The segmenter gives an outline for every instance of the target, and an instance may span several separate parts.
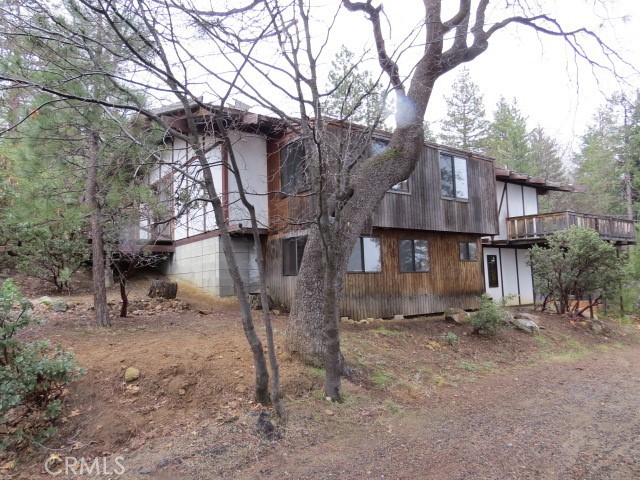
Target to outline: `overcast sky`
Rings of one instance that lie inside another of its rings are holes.
[[[579,138],[596,108],[605,101],[605,96],[620,88],[611,75],[598,71],[595,76],[585,62],[579,62],[579,69],[563,41],[540,36],[523,27],[511,28],[492,37],[488,51],[467,65],[473,79],[480,87],[484,95],[486,109],[489,117],[501,95],[510,100],[516,98],[522,111],[528,118],[529,128],[542,125],[547,132],[575,149],[579,146]],[[614,47],[626,59],[640,68],[640,0],[605,0],[606,8],[599,5],[594,13],[594,0],[557,0],[549,3],[549,10],[561,20],[567,29],[586,26],[595,31]],[[389,21],[385,22],[384,29],[390,47],[398,45],[424,13],[422,0],[384,0],[384,8]],[[362,15],[344,12],[337,26],[346,34],[342,36],[332,35],[332,43],[345,43],[353,51],[362,51],[364,38],[371,46],[370,26]],[[442,118],[445,111],[443,95],[447,94],[459,68],[439,79],[427,113],[427,120],[434,122]],[[626,71],[621,70],[628,78],[627,90],[640,89],[640,79]],[[413,54],[409,51],[403,55],[402,72],[406,74]],[[327,18],[333,10],[334,1],[325,0]],[[444,0],[449,7],[458,5],[458,1]],[[496,18],[500,12],[490,12]],[[377,66],[369,64],[371,71]],[[506,2],[494,2],[500,6]]]

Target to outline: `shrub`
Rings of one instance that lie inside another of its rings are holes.
[[[23,424],[30,423],[30,428],[51,427],[50,422],[59,414],[63,387],[85,372],[78,368],[72,353],[63,351],[59,345],[52,350],[48,341],[44,340],[27,343],[16,338],[16,331],[40,320],[32,320],[30,305],[10,279],[0,285],[0,430],[4,439],[0,446],[5,448],[12,443],[17,444],[30,436],[21,428]]]
[[[456,345],[459,341],[459,337],[454,333],[450,331],[447,332],[442,334],[441,337],[445,343],[446,343],[451,346]]]
[[[15,244],[11,250],[17,254],[18,262],[17,266],[19,270],[27,274],[49,282],[55,285],[59,291],[68,286],[68,282],[72,274],[77,271],[88,257],[89,249],[86,235],[79,226],[51,222],[45,225],[36,226],[29,224],[19,224],[15,226],[14,238]]]
[[[553,299],[560,314],[569,313],[576,315],[587,309],[589,305],[580,307],[579,302],[573,302],[591,294],[590,306],[600,303],[607,297],[612,297],[626,285],[632,273],[626,255],[619,256],[614,246],[604,241],[594,229],[572,226],[568,230],[556,233],[549,238],[546,246],[534,246],[530,251],[530,259],[537,291],[549,299]]]
[[[495,335],[500,327],[503,323],[507,313],[504,307],[495,302],[489,294],[485,293],[478,297],[478,301],[480,304],[480,308],[469,318],[469,322],[474,328],[474,333],[483,333],[491,335]]]

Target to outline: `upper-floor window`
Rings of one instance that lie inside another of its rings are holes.
[[[381,272],[381,248],[380,239],[375,237],[360,237],[357,241],[355,246],[349,259],[348,268],[348,272],[356,273],[371,272]]]
[[[460,261],[477,261],[477,242],[460,242]]]
[[[376,155],[384,152],[388,147],[389,141],[385,139],[377,138],[373,138],[371,142],[371,151],[373,155]],[[395,192],[400,192],[409,193],[409,181],[410,180],[406,179],[392,186],[388,191]]]
[[[399,266],[400,272],[429,272],[430,268],[429,258],[428,243],[426,240],[407,239],[401,239],[398,244],[399,250]]]
[[[281,189],[284,194],[294,194],[308,186],[305,150],[302,138],[286,144],[280,151],[281,165]]]
[[[441,193],[443,197],[455,199],[468,199],[468,187],[467,164],[467,159],[443,153],[440,153],[440,160],[441,186]]]
[[[298,274],[302,260],[307,238],[306,236],[286,238],[282,239],[283,272],[283,276],[294,276]]]

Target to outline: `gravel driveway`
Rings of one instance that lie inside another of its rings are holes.
[[[247,478],[256,475],[263,478],[422,479],[640,479],[640,379],[640,349],[635,347],[591,356],[578,361],[550,363],[496,374],[454,389],[443,389],[433,400],[433,409],[402,412],[390,419],[372,421],[358,429],[344,431],[325,442],[281,456],[277,451],[265,459],[270,468],[260,471],[243,472]]]

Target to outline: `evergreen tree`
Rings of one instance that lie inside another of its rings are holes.
[[[530,158],[530,150],[527,130],[526,119],[521,113],[515,99],[512,104],[508,104],[502,96],[497,104],[493,120],[490,125],[488,134],[484,142],[484,149],[485,153],[495,158],[497,165],[522,173],[535,174],[535,167]]]
[[[367,70],[360,71],[355,56],[346,46],[342,45],[341,49],[332,62],[332,67],[328,75],[328,89],[329,93],[323,105],[325,112],[328,116],[364,125],[370,127],[381,128],[385,119],[389,114],[386,104],[387,99],[383,86],[371,76],[373,75]]]
[[[538,126],[532,130],[529,136],[530,144],[530,158],[533,165],[534,175],[554,181],[566,181],[566,172],[560,156],[559,149],[560,148],[555,139],[549,136],[542,127]]]
[[[451,96],[445,96],[447,107],[447,118],[442,121],[442,133],[439,140],[447,145],[478,152],[482,150],[482,145],[487,133],[489,123],[485,118],[485,111],[482,96],[477,85],[473,82],[467,68],[463,68],[453,84],[453,91]]]
[[[424,137],[426,141],[434,142],[438,141],[436,135],[431,128],[431,125],[429,121],[425,120],[423,125],[424,133]]]
[[[582,143],[580,151],[574,158],[574,178],[576,183],[586,187],[587,193],[572,196],[571,201],[574,210],[591,212],[601,214],[624,215],[626,210],[624,198],[624,165],[618,160],[622,144],[621,130],[615,107],[611,101],[604,106],[598,109],[582,138]]]
[[[15,163],[19,171],[16,188],[19,193],[10,218],[16,226],[14,244],[19,244],[23,266],[32,273],[49,270],[59,289],[83,258],[88,258],[90,245],[93,270],[95,316],[100,325],[110,325],[105,286],[105,238],[110,237],[114,243],[121,243],[125,220],[135,221],[137,213],[135,196],[137,187],[132,185],[138,141],[132,141],[136,125],[131,116],[107,105],[128,100],[135,94],[118,86],[109,75],[97,75],[93,72],[122,73],[126,65],[126,50],[121,41],[110,42],[104,35],[99,42],[74,43],[57,41],[52,33],[52,39],[15,35],[2,52],[11,60],[18,52],[29,51],[29,58],[4,63],[3,67],[33,82],[53,85],[56,90],[78,98],[94,98],[106,105],[92,104],[22,90],[24,103],[18,116],[23,119],[13,133]],[[48,18],[32,11],[30,22],[53,33],[67,23],[81,30],[95,27],[92,9],[73,4],[68,17]],[[33,262],[38,258],[29,251],[42,250],[43,244],[63,252],[66,261],[43,267]],[[30,194],[34,188],[47,194]],[[115,227],[113,232],[108,231],[109,226]],[[56,239],[67,241],[61,245]]]
[[[539,126],[532,130],[529,137],[530,141],[530,157],[533,164],[534,175],[556,182],[567,182],[567,175],[559,151],[559,146],[555,139],[547,135],[543,128]],[[539,206],[541,212],[548,212],[564,210],[566,208],[567,194],[560,192],[550,192],[541,198]]]

